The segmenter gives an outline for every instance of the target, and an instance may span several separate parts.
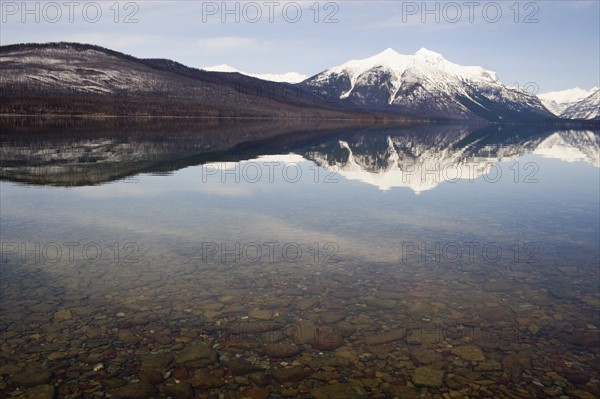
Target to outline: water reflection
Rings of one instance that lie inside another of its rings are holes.
[[[365,128],[329,129],[325,126],[295,125],[282,126],[274,123],[258,123],[251,125],[188,122],[169,123],[162,125],[147,122],[141,126],[109,125],[105,122],[90,128],[82,122],[85,128],[60,124],[52,129],[45,125],[16,129],[8,129],[2,140],[2,159],[1,178],[35,184],[70,186],[97,184],[131,177],[141,173],[168,174],[185,167],[211,163],[216,168],[227,168],[226,162],[237,162],[271,154],[295,153],[348,179],[373,185],[383,190],[399,187],[406,187],[417,193],[435,188],[442,182],[454,182],[462,179],[473,180],[482,176],[491,181],[497,178],[496,163],[513,160],[530,153],[570,162],[583,161],[600,168],[599,132],[499,126],[452,125]],[[536,167],[530,164],[525,171],[512,171],[516,178],[535,181]]]
[[[0,327],[2,331],[0,397],[21,393],[37,398],[42,386],[58,397],[219,397],[384,397],[581,397],[598,396],[599,318],[598,270],[600,233],[598,131],[565,131],[528,127],[439,125],[361,127],[311,126],[296,122],[283,126],[264,121],[245,125],[177,121],[163,125],[155,121],[129,126],[125,121],[69,122],[35,125],[30,121],[21,126],[10,123],[2,137]]]

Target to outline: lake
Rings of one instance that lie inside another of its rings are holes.
[[[459,124],[354,126],[348,121],[313,124],[306,122],[88,119],[5,119],[1,119],[1,335],[0,398],[11,397],[22,387],[39,395],[46,383],[56,385],[59,398],[126,397],[269,398],[556,397],[589,398],[600,396],[600,248],[600,132],[546,127]]]

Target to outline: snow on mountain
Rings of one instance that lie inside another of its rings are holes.
[[[566,109],[575,103],[589,96],[599,89],[598,87],[594,87],[588,90],[586,90],[576,87],[575,88],[569,89],[538,94],[538,96],[546,108],[558,116],[562,114]]]
[[[600,88],[592,94],[568,107],[560,116],[564,118],[571,119],[600,119]]]
[[[468,129],[462,131],[437,135],[434,142],[425,137],[389,136],[376,144],[358,140],[353,141],[339,140],[335,146],[311,151],[303,155],[308,159],[342,177],[374,186],[383,191],[395,188],[408,188],[417,194],[434,189],[443,183],[464,180],[472,181],[485,175],[495,176],[494,165],[500,162],[509,162],[529,153],[570,162],[582,161],[600,168],[600,136],[590,131],[559,131],[543,137],[534,137],[515,142],[483,143],[478,140],[470,141]]]
[[[374,110],[383,110],[416,115],[457,119],[481,118],[491,120],[514,119],[553,118],[552,114],[546,110],[538,98],[521,90],[507,87],[500,82],[496,73],[477,66],[462,66],[446,60],[441,54],[422,48],[413,55],[403,55],[389,48],[382,52],[366,59],[352,60],[322,72],[304,81],[300,84],[326,98],[336,98],[347,101],[353,105]]]
[[[206,71],[218,72],[235,73],[239,73],[244,75],[253,77],[264,80],[276,82],[292,83],[298,83],[306,79],[308,76],[298,73],[294,72],[290,72],[282,74],[252,74],[241,71],[233,67],[226,64],[222,64],[218,65],[201,68]]]
[[[558,159],[567,162],[585,162],[600,168],[600,137],[591,131],[570,131],[560,131],[552,134],[540,142],[533,153],[544,157]]]

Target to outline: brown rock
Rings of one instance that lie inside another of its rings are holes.
[[[315,337],[311,342],[311,346],[316,349],[325,351],[334,350],[344,345],[344,339],[341,334],[337,331],[329,328],[319,328]]]
[[[503,358],[502,363],[503,369],[508,372],[512,371],[510,370],[522,369],[526,370],[531,369],[531,362],[530,355],[525,352],[520,352],[522,353],[517,353],[509,355]]]
[[[255,371],[248,374],[248,378],[255,384],[259,386],[263,386],[268,384],[269,382],[269,378],[267,374],[263,371]]]
[[[279,358],[286,358],[295,356],[301,352],[301,347],[292,343],[275,343],[271,344],[264,345],[264,350],[266,354],[272,357]]]
[[[180,383],[168,384],[164,386],[164,393],[168,396],[172,397],[174,399],[193,399],[195,396],[194,391],[191,384],[187,382],[178,382]]]
[[[140,371],[139,376],[139,380],[142,382],[153,385],[158,385],[164,382],[163,374],[158,370],[156,369],[152,369],[146,370],[144,369]]]
[[[404,328],[398,328],[384,333],[375,335],[367,336],[366,339],[367,345],[379,345],[389,343],[396,341],[401,340],[405,337],[406,332]]]
[[[281,384],[289,382],[290,383],[295,383],[300,382],[307,378],[311,374],[311,370],[300,366],[295,366],[297,367],[274,369],[272,372],[272,376]]]
[[[419,365],[426,365],[434,368],[441,369],[443,364],[442,354],[431,349],[421,348],[410,351],[410,357],[413,361]]]
[[[20,386],[27,387],[31,387],[35,386],[49,383],[52,377],[52,373],[48,371],[38,371],[34,372],[20,372],[11,376],[14,383]]]
[[[584,372],[580,371],[567,371],[564,376],[572,383],[576,385],[582,385],[586,383],[591,379],[590,375]]]
[[[314,322],[311,320],[306,319],[298,322],[296,324],[289,332],[291,338],[296,342],[300,344],[307,344],[312,342],[315,338],[317,334],[317,328]]]
[[[41,385],[31,388],[27,389],[25,396],[19,398],[28,399],[53,399],[55,395],[55,388],[53,385],[45,384],[46,385]]]
[[[153,370],[151,369],[162,371],[166,370],[169,365],[173,360],[173,355],[169,353],[162,353],[158,354],[153,354],[145,355],[141,356],[141,369],[148,370]]]
[[[245,360],[236,359],[228,362],[226,366],[230,370],[233,375],[244,375],[252,373],[258,371],[263,371],[263,369],[259,366],[252,364]]]
[[[485,357],[482,351],[477,347],[473,345],[465,345],[461,346],[455,347],[451,349],[451,353],[459,357],[464,360],[472,362],[481,362],[485,361]]]
[[[266,399],[270,396],[270,391],[267,389],[254,387],[244,391],[242,396],[254,399]]]
[[[219,388],[226,384],[224,381],[206,372],[199,370],[195,371],[193,377],[189,381],[194,388]]]
[[[152,385],[146,383],[139,382],[133,383],[114,389],[111,393],[114,398],[119,399],[147,399],[158,394],[159,392],[157,388]]]
[[[197,344],[185,348],[180,352],[175,355],[175,363],[181,365],[187,365],[195,367],[206,367],[218,363],[218,353],[214,349],[202,344]]]
[[[137,344],[140,342],[140,338],[139,338],[130,331],[125,329],[121,329],[118,331],[117,338],[118,340],[126,344],[133,345]]]
[[[414,385],[419,386],[437,388],[441,387],[443,383],[444,373],[443,371],[424,366],[417,368],[414,373],[412,378]]]

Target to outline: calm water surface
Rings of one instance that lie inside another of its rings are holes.
[[[316,129],[304,127],[159,125],[126,126],[79,122],[63,124],[10,124],[2,143],[1,224],[1,321],[2,335],[0,397],[40,395],[44,388],[62,398],[123,397],[272,398],[537,397],[592,398],[600,395],[599,195],[600,185],[599,131],[446,125],[442,126]]]

